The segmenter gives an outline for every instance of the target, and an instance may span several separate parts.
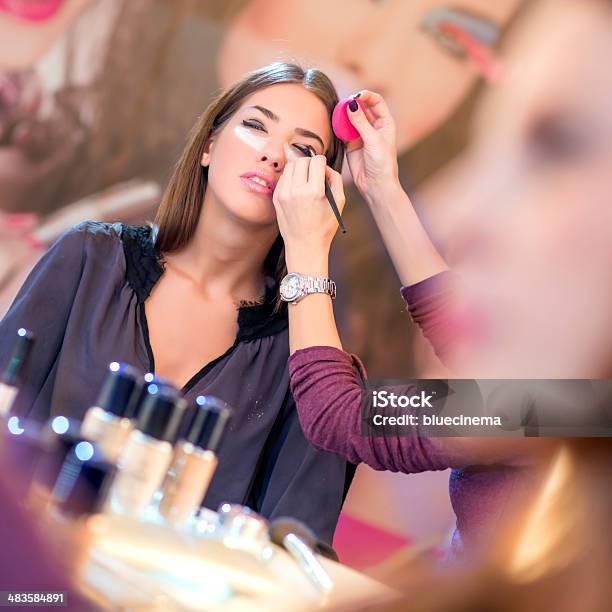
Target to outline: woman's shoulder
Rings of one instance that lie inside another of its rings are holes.
[[[114,244],[120,244],[123,228],[123,224],[119,223],[111,223],[87,220],[75,225],[64,231],[59,237],[56,242],[57,245],[66,245],[79,244],[84,247],[91,244],[110,247]]]
[[[94,221],[83,221],[63,231],[50,245],[41,259],[47,261],[71,261],[75,266],[79,260],[83,265],[92,255],[101,253],[104,257],[111,253],[121,242],[122,225],[118,223],[105,223]]]
[[[58,239],[57,243],[69,244],[79,243],[86,247],[93,247],[97,249],[125,249],[147,251],[154,248],[156,227],[151,225],[134,226],[118,222],[106,222],[87,220],[74,225],[64,232]]]
[[[141,301],[145,299],[163,272],[163,261],[155,246],[157,228],[154,224],[136,225],[129,225],[118,222],[112,223],[87,220],[75,225],[64,233],[54,246],[63,254],[73,255],[75,251],[80,249],[85,265],[91,267],[101,263],[105,269],[111,267],[116,270],[121,270]],[[114,265],[121,260],[121,266]]]

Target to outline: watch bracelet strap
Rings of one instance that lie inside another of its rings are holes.
[[[334,300],[336,296],[336,285],[334,281],[328,278],[306,276],[306,281],[304,289],[305,294],[319,293],[323,293],[331,296]]]

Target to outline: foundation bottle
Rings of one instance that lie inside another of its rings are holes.
[[[159,388],[154,382],[147,386],[145,395],[134,430],[130,433],[118,459],[118,471],[112,486],[108,507],[110,511],[138,518],[151,502],[154,494],[160,486],[172,459],[173,446],[187,404],[179,395],[178,391],[169,387]]]
[[[116,470],[115,466],[107,460],[105,456],[99,453],[90,441],[79,441],[69,452],[63,464],[52,490],[49,506],[43,521],[51,541],[62,551],[62,561],[68,573],[75,578],[79,576],[86,561],[93,536],[94,515],[100,511],[107,499],[109,488]]]
[[[179,527],[185,527],[192,516],[200,507],[218,463],[216,452],[226,427],[231,411],[227,404],[221,400],[212,396],[198,396],[196,403],[197,407],[185,438],[176,444],[172,462],[162,486],[161,497],[158,510],[167,523]]]
[[[142,386],[140,373],[129,365],[112,362],[109,366],[109,371],[101,390],[96,404],[88,409],[81,424],[81,436],[95,443],[99,450],[111,463],[115,463],[133,428],[132,417],[136,411],[136,405],[141,399]]]

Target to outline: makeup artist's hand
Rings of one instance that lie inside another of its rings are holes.
[[[390,193],[392,189],[399,185],[396,138],[396,125],[383,98],[380,94],[367,90],[362,90],[357,96],[364,109],[358,105],[354,112],[347,106],[347,113],[351,122],[360,134],[361,138],[347,144],[347,161],[355,184],[363,197],[371,204],[379,193]]]
[[[285,243],[285,253],[288,266],[294,264],[303,268],[309,262],[327,260],[332,240],[338,228],[338,224],[325,193],[324,179],[327,178],[339,210],[341,213],[345,203],[345,197],[341,175],[328,166],[325,156],[319,155],[287,162],[274,191],[273,199],[280,231]],[[299,269],[300,273],[309,273],[309,270]]]
[[[350,120],[362,137],[347,144],[347,154],[348,164],[355,184],[368,204],[402,284],[409,286],[449,268],[431,241],[399,180],[396,144],[396,125],[381,94],[366,90],[357,95],[365,110],[359,106],[355,112],[347,111]]]

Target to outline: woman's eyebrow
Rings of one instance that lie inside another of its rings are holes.
[[[271,120],[278,123],[280,119],[274,112],[266,108],[259,105],[252,105],[244,108],[254,108],[258,110]],[[309,130],[302,128],[296,128],[295,132],[303,136],[312,138],[317,140],[321,145],[323,149],[326,148],[321,138],[315,133]]]
[[[272,111],[266,108],[259,105],[252,105],[245,108],[253,108],[257,109],[270,119],[276,122],[280,122],[280,118]]]
[[[325,146],[321,138],[315,133],[311,131],[301,128],[297,128],[296,127],[295,132],[305,137],[308,137],[317,140],[321,145],[322,149],[325,149]]]

